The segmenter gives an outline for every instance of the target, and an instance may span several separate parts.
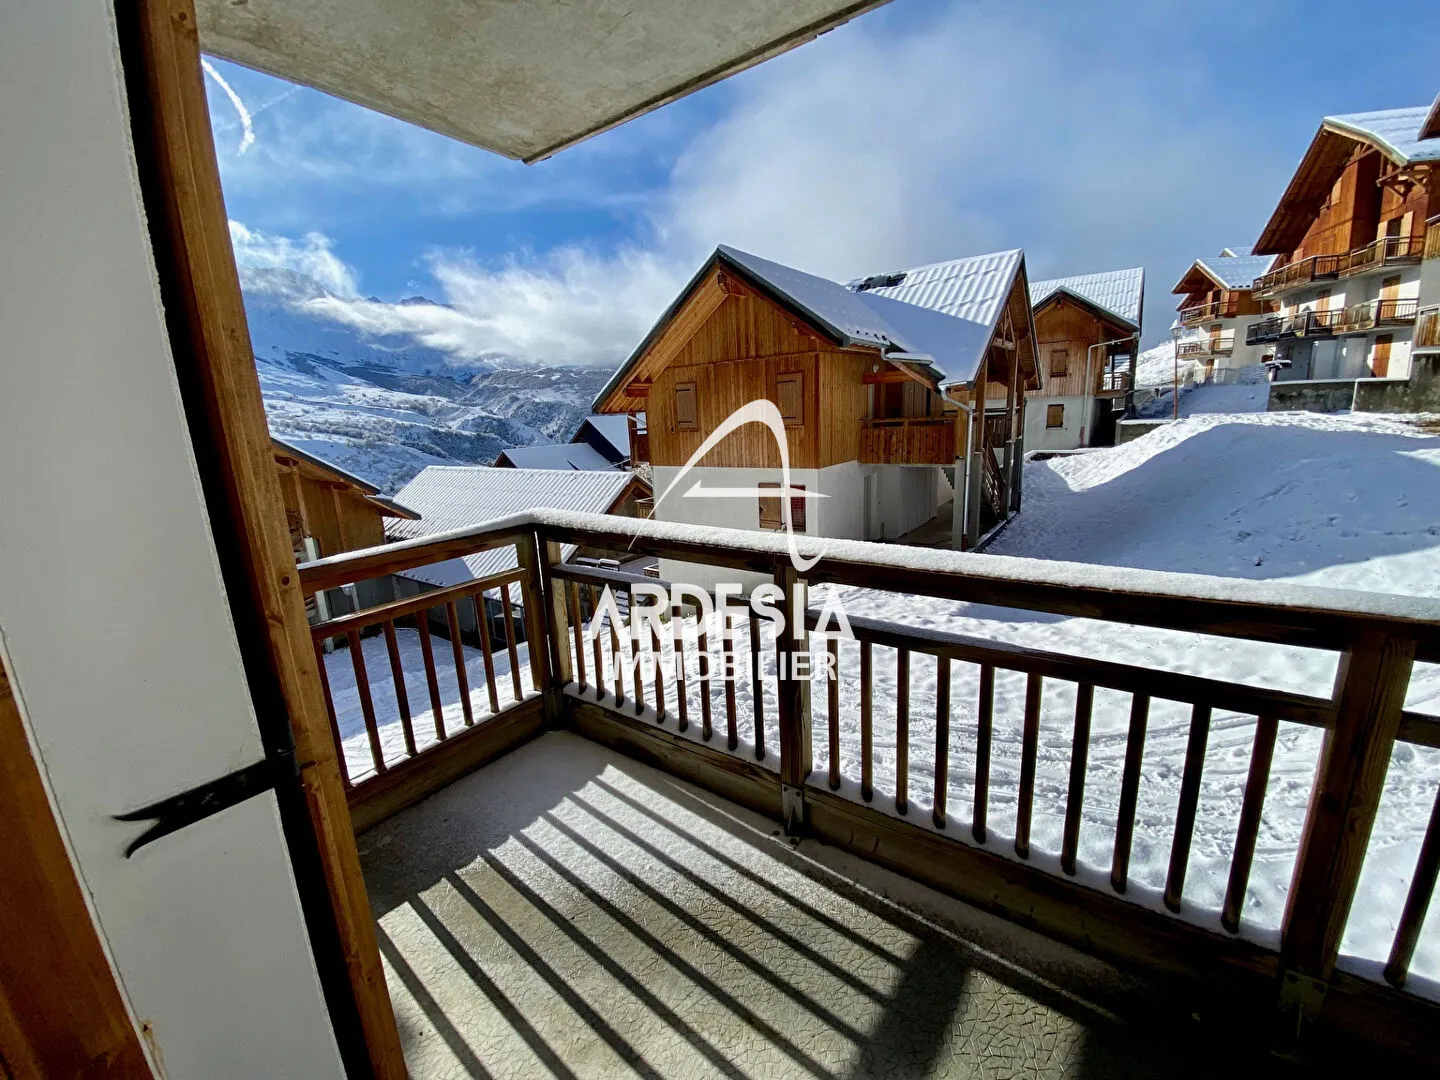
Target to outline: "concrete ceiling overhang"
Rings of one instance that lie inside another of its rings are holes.
[[[532,162],[792,48],[887,0],[654,0],[648,4],[625,0],[387,0],[196,0],[201,45],[207,52],[330,94],[515,159]]]

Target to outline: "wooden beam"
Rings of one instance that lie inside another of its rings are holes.
[[[337,955],[316,952],[323,973],[332,962],[342,963],[349,982],[349,999],[326,994],[338,1032],[355,1013],[371,1071],[383,1080],[402,1080],[406,1072],[357,851],[285,521],[284,511],[229,233],[210,126],[194,8],[190,0],[143,0],[125,16],[130,113],[177,371],[229,591],[241,648],[268,746],[280,739],[274,717],[288,717],[313,844],[329,893],[328,911],[306,906],[313,942],[331,941],[314,920],[331,919]],[[342,1054],[356,1049],[341,1038]]]
[[[0,1013],[0,1074],[10,1080],[44,1080],[51,1077],[151,1077],[150,1069],[100,941],[52,809],[5,668],[0,661],[0,821],[5,822],[6,838],[0,845]]]

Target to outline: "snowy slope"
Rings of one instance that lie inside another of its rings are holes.
[[[312,279],[289,270],[241,268],[241,279],[256,360],[271,430],[317,456],[365,478],[391,493],[429,464],[492,464],[501,449],[570,438],[608,374],[591,368],[506,366],[498,362],[457,365],[451,356],[400,334],[368,334],[333,316],[333,296]],[[430,304],[423,298],[413,298],[405,304]]]

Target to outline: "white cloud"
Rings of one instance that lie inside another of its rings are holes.
[[[362,328],[403,328],[460,359],[502,355],[538,362],[617,363],[635,344],[715,244],[728,243],[835,279],[1000,248],[1025,247],[1031,279],[1142,264],[1148,269],[1147,340],[1159,337],[1169,322],[1169,288],[1181,262],[1225,244],[1249,242],[1291,164],[1263,145],[1245,144],[1229,119],[1216,113],[1207,91],[1213,75],[1167,20],[1123,2],[1119,8],[1051,7],[1041,19],[1031,5],[955,7],[899,31],[881,10],[729,82],[724,116],[690,141],[648,210],[646,235],[610,251],[579,247],[515,256],[497,268],[464,253],[437,252],[430,267],[452,310],[354,304],[333,306],[335,316]],[[1244,145],[1248,195],[1217,179],[1217,148]],[[282,259],[334,259],[323,237],[310,236]],[[386,138],[407,138],[375,118]],[[364,167],[362,163],[342,156],[347,174]]]
[[[306,275],[338,297],[352,298],[358,295],[357,277],[353,269],[332,252],[330,239],[317,231],[309,233],[299,240],[249,229],[241,223],[231,219],[229,229],[237,263],[242,266],[287,269]]]

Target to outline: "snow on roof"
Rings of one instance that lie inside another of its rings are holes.
[[[968,383],[976,376],[987,345],[1000,317],[1024,255],[1020,248],[1005,251],[950,260],[886,274],[879,279],[896,283],[872,285],[874,278],[849,283],[852,289],[890,322],[903,321],[912,333],[923,333],[928,338],[944,334],[944,324],[917,316],[906,308],[922,308],[960,320],[954,340],[939,346],[942,356],[917,342],[906,351],[927,352],[934,356],[942,373],[941,386]],[[876,300],[899,302],[899,306],[872,303]]]
[[[1250,288],[1256,278],[1266,273],[1275,259],[1273,255],[1237,255],[1202,258],[1196,260],[1196,264],[1227,288],[1235,289]]]
[[[381,492],[378,487],[348,471],[321,458],[293,442],[281,438],[271,433],[272,443],[283,452],[322,470],[327,470],[353,485],[366,495],[377,495]]]
[[[1440,160],[1440,143],[1433,140],[1421,141],[1421,133],[1431,109],[1429,104],[1412,107],[1325,117],[1323,125],[1347,134],[1354,134],[1371,141],[1385,149],[1401,163]]]
[[[886,322],[861,296],[842,284],[797,270],[722,244],[717,250],[719,254],[760,280],[794,304],[845,343],[865,343],[882,347],[893,346],[909,351],[897,330]]]
[[[628,459],[630,455],[628,417],[624,414],[590,414],[582,421],[581,430],[588,425],[613,448],[614,452],[622,459]]]
[[[1242,246],[1230,246],[1221,249],[1220,256],[1225,257],[1243,257],[1252,255],[1254,252],[1253,245],[1244,245]]]
[[[1032,308],[1037,307],[1057,291],[1069,292],[1108,312],[1138,330],[1140,321],[1144,284],[1144,269],[1137,267],[1128,269],[1065,277],[1030,283],[1030,299]]]
[[[503,450],[500,456],[510,461],[516,468],[527,469],[566,470],[610,470],[614,468],[614,464],[588,443],[566,443],[562,444],[541,444],[513,447]],[[624,415],[617,417],[623,421]]]
[[[538,508],[544,508],[602,514],[608,512],[635,477],[628,471],[586,471],[474,466],[430,466],[423,470],[397,493],[397,498],[421,511],[422,521],[395,520],[387,523],[387,538],[403,541],[432,535]],[[400,572],[403,577],[442,587],[502,572],[517,566],[514,548],[507,546]],[[574,546],[568,545],[561,550],[566,559],[573,553]]]

